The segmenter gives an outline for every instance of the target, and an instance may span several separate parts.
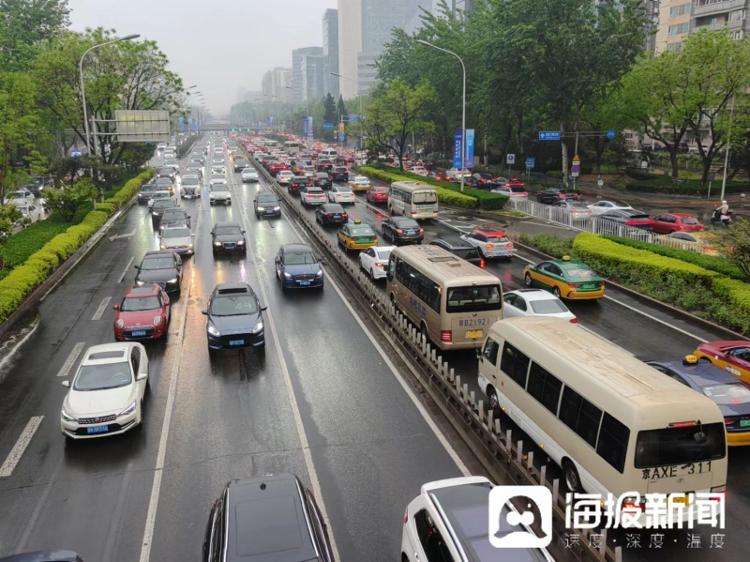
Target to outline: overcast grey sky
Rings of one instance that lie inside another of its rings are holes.
[[[275,66],[291,66],[291,49],[322,44],[322,17],[326,8],[336,8],[337,0],[70,0],[72,28],[79,31],[89,27],[115,28],[121,34],[140,33],[141,37],[156,40],[171,61],[172,69],[181,75],[186,86],[197,83],[211,111],[218,115],[226,113],[237,99],[239,89],[260,90],[263,72]]]

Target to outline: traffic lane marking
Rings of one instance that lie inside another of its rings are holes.
[[[134,256],[132,256],[124,269],[118,280],[118,284],[122,283],[125,277],[132,266],[134,262]]]
[[[0,478],[9,477],[13,472],[28,446],[45,416],[32,416],[22,431],[14,446],[11,450],[0,468]]]
[[[56,377],[67,377],[70,373],[71,370],[84,348],[86,344],[85,342],[77,342],[73,347],[70,352],[62,366],[58,372]]]
[[[112,298],[111,295],[103,298],[91,319],[93,321],[97,321],[101,319],[110,302]]]

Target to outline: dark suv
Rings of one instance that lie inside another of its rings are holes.
[[[277,561],[294,562],[312,561],[329,562],[334,560],[326,525],[312,493],[291,473],[244,480],[233,480],[228,483],[219,499],[214,502],[209,518],[203,549],[203,562],[273,562]]]
[[[330,173],[332,182],[349,182],[349,174],[348,169],[344,166],[337,166],[332,169]]]
[[[485,262],[478,248],[458,238],[449,238],[443,238],[435,239],[429,243],[438,246],[459,257],[479,267],[485,268]]]
[[[262,312],[267,308],[260,305],[259,299],[249,284],[239,282],[237,283],[222,283],[217,285],[211,295],[207,308],[202,313],[207,316],[207,341],[209,354],[216,350],[252,347],[262,352],[265,346],[264,325]]]
[[[297,176],[297,175],[292,177],[288,185],[288,193],[295,195],[299,195],[301,189],[313,186],[313,179],[301,175]]]

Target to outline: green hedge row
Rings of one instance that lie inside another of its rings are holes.
[[[18,307],[29,294],[39,285],[65,260],[69,257],[105,223],[115,210],[134,196],[138,191],[141,185],[153,176],[153,170],[147,170],[130,180],[112,197],[106,200],[101,208],[91,211],[85,216],[81,223],[70,227],[50,240],[40,249],[28,257],[22,264],[17,266],[0,281],[0,323],[5,321]]]
[[[439,201],[449,205],[467,208],[476,208],[480,205],[476,197],[455,192],[444,188],[440,186],[434,185],[437,191]],[[363,174],[376,179],[389,183],[396,181],[411,181],[413,178],[407,176],[376,168],[375,167],[360,167],[358,171]]]
[[[625,187],[627,191],[641,192],[674,194],[697,195],[705,195],[707,192],[707,187],[702,186],[699,180],[689,179],[674,181],[668,176],[652,176],[646,179],[637,179],[626,183]],[[726,191],[730,193],[738,193],[750,190],[750,184],[746,181],[728,181],[726,187]],[[719,181],[713,181],[712,192],[718,198],[720,185]]]
[[[51,217],[49,219],[37,222],[18,232],[9,237],[5,243],[0,247],[0,265],[3,270],[10,270],[22,264],[32,254],[55,236],[68,228],[71,224]]]
[[[750,333],[750,285],[688,262],[665,256],[646,250],[624,245],[589,233],[582,233],[577,236],[573,245],[575,255],[601,274],[649,296],[712,320],[742,333]]]
[[[745,274],[733,263],[729,260],[720,256],[703,254],[696,252],[666,246],[659,244],[653,244],[630,239],[611,236],[603,236],[606,238],[621,244],[635,248],[646,250],[668,257],[677,259],[697,265],[704,268],[741,281],[747,281]]]
[[[534,234],[520,233],[517,238],[520,243],[535,248],[540,251],[556,258],[561,258],[566,255],[571,255],[573,251],[573,242],[574,238],[562,238],[554,236],[542,234]]]

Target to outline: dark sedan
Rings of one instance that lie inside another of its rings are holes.
[[[137,197],[137,201],[139,205],[146,205],[151,198],[152,194],[158,190],[158,186],[154,183],[148,183],[141,186],[140,190]]]
[[[572,190],[564,188],[548,188],[541,191],[536,194],[537,201],[541,203],[556,205],[558,203],[562,200],[576,200],[579,198],[579,194]]]
[[[174,193],[175,184],[175,180],[171,178],[167,177],[159,177],[154,180],[154,183],[158,186],[159,190],[165,190]]]
[[[245,232],[239,224],[226,222],[224,223],[216,223],[211,231],[212,243],[213,252],[214,256],[221,252],[246,254],[246,247]]]
[[[162,213],[159,227],[161,231],[168,225],[178,225],[183,224],[188,227],[191,227],[191,218],[187,211],[179,206],[167,208]]]
[[[263,217],[281,217],[281,204],[279,199],[274,193],[268,192],[261,192],[254,200],[254,211],[257,219],[261,219]]]
[[[289,193],[293,195],[298,195],[301,189],[307,187],[312,187],[313,183],[312,179],[305,176],[300,175],[298,176],[293,176],[290,181],[287,188]]]
[[[214,350],[250,347],[261,350],[265,348],[264,325],[262,313],[267,308],[260,305],[259,299],[249,284],[238,282],[236,283],[222,283],[216,286],[212,293],[206,310],[202,311],[207,317],[207,341],[209,356]]]
[[[345,183],[349,181],[349,173],[348,169],[344,166],[337,166],[332,169],[330,173],[333,182],[341,182]]]
[[[281,247],[275,260],[276,275],[284,291],[290,288],[312,288],[323,289],[324,283],[324,274],[320,262],[314,254],[309,246],[302,244],[288,244]]]
[[[479,267],[484,268],[486,264],[478,248],[466,242],[460,238],[446,237],[432,240],[430,244],[438,246],[471,263]]]
[[[421,243],[424,237],[424,229],[413,219],[406,217],[396,217],[387,218],[382,224],[382,233],[383,239],[391,242],[396,245],[416,243],[417,244]]]
[[[179,294],[180,290],[182,275],[182,260],[178,254],[172,251],[153,251],[146,253],[140,264],[135,266],[138,271],[135,280],[137,286],[142,286],[148,283],[158,283],[167,293],[174,294]]]
[[[321,226],[335,225],[339,225],[347,223],[349,218],[348,214],[340,204],[336,203],[326,203],[328,204],[319,205],[315,213],[316,220]]]
[[[158,224],[162,216],[167,209],[176,208],[178,205],[176,201],[170,197],[171,198],[165,199],[160,199],[154,201],[151,207],[151,215],[154,225]]]
[[[332,180],[329,174],[324,172],[319,172],[314,175],[313,182],[315,186],[320,187],[325,190],[329,190],[332,185]]]

